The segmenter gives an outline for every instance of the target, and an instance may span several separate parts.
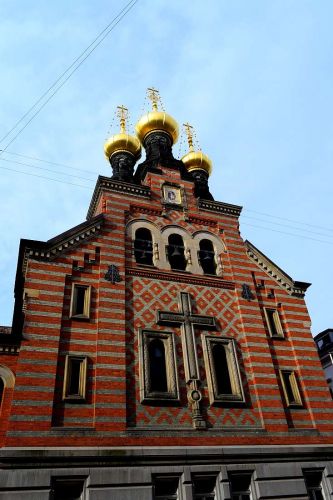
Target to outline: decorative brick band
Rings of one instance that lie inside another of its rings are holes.
[[[190,215],[189,214],[188,221],[191,223],[196,224],[200,224],[205,226],[209,226],[216,227],[218,222],[207,218],[198,217]]]
[[[220,288],[234,290],[235,288],[235,283],[231,281],[227,281],[217,277],[211,277],[207,278],[186,274],[175,272],[170,272],[151,269],[127,268],[126,273],[127,276],[136,276],[159,280],[164,281],[171,281],[192,284],[214,288]]]
[[[131,203],[129,214],[134,214],[138,213],[143,214],[147,214],[157,216],[162,216],[162,211],[161,209],[157,209],[150,206],[144,205],[132,205]]]
[[[239,217],[243,208],[240,206],[230,204],[222,202],[211,201],[199,199],[198,202],[198,208],[206,210],[216,212],[231,216]]]

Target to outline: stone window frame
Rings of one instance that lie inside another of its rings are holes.
[[[217,265],[216,276],[222,278],[224,272],[222,255],[227,253],[224,242],[215,234],[207,230],[200,230],[196,231],[192,234],[184,228],[175,224],[171,224],[161,227],[144,217],[131,220],[127,225],[126,231],[127,237],[131,240],[132,248],[132,258],[134,262],[134,243],[136,230],[140,228],[145,228],[150,230],[152,236],[153,250],[153,266],[159,269],[176,272],[186,272],[198,275],[209,276],[211,275],[205,275],[199,262],[198,255],[200,248],[199,244],[202,239],[207,239],[212,242],[215,253],[215,260]],[[181,236],[184,242],[185,256],[187,263],[186,270],[182,271],[172,270],[169,262],[167,258],[167,251],[168,239],[170,234],[177,234]],[[135,264],[139,266],[144,266],[144,264]]]
[[[163,227],[161,231],[161,235],[162,245],[163,250],[160,252],[163,256],[165,260],[166,265],[165,269],[175,272],[183,272],[196,273],[195,266],[194,268],[195,262],[193,258],[193,251],[191,242],[192,238],[191,234],[185,229],[175,224],[171,224]],[[176,234],[182,237],[183,242],[184,246],[184,256],[187,263],[186,266],[186,270],[182,271],[172,269],[169,261],[167,255],[167,251],[169,243],[169,235]]]
[[[322,467],[309,467],[302,469],[304,480],[308,494],[319,491],[323,499],[330,498],[330,485],[327,479],[326,474],[326,469]],[[311,474],[316,474],[320,475],[320,482],[319,486],[312,486],[312,487],[308,485],[307,480]],[[310,497],[313,499],[317,497],[314,495]]]
[[[216,276],[222,278],[224,273],[222,255],[227,253],[227,251],[224,242],[217,235],[206,230],[199,230],[194,232],[192,236],[193,240],[193,245],[194,249],[193,252],[196,256],[196,262],[197,268],[196,273],[202,275],[209,276],[211,275],[205,275],[199,261],[200,241],[203,240],[208,240],[212,243],[214,250],[215,255],[216,271]]]
[[[179,402],[179,389],[176,358],[175,341],[175,337],[174,332],[153,330],[153,329],[140,328],[138,332],[139,363],[140,385],[140,401],[143,403],[147,403],[155,401],[169,401]],[[158,339],[162,340],[165,349],[166,373],[168,389],[168,392],[163,392],[151,391],[150,386],[149,357],[149,349],[148,351],[150,340]]]
[[[271,307],[264,307],[264,313],[267,327],[271,338],[285,338],[284,332],[281,321],[279,312],[277,308]],[[273,313],[273,320],[275,328],[277,332],[277,334],[275,334],[272,330],[270,322],[268,315],[268,311],[274,312]]]
[[[163,252],[161,252],[162,245],[161,234],[161,230],[156,224],[151,221],[144,219],[139,218],[130,221],[127,226],[126,231],[127,236],[131,239],[131,256],[137,266],[146,266],[143,264],[139,264],[135,262],[134,253],[134,244],[136,231],[139,229],[144,228],[150,231],[152,237],[153,255],[153,266],[163,269],[167,268],[166,267],[166,259],[163,259]]]
[[[244,469],[246,470],[229,471],[228,474],[229,483],[230,495],[231,500],[241,500],[244,498],[250,498],[253,500],[258,497],[254,493],[255,489],[253,484],[254,476],[254,472],[252,469],[248,470]],[[238,485],[234,486],[234,485],[238,480],[246,478],[248,484],[246,488],[240,488]]]
[[[73,475],[75,476],[51,476],[51,480],[50,499],[52,500],[59,497],[59,493],[62,494],[65,492],[68,492],[68,487],[72,487],[76,485],[80,486],[81,492],[80,499],[83,500],[87,498],[86,496],[87,478],[86,476],[79,476]]]
[[[167,500],[180,498],[179,494],[180,492],[180,475],[169,473],[171,474],[154,474],[152,478],[153,488],[153,499],[160,500]],[[174,483],[177,483],[177,487],[174,493],[156,494],[156,487],[159,482],[163,482],[164,481],[174,481]]]
[[[193,472],[191,476],[192,488],[192,492],[193,500],[211,500],[217,498],[218,484],[217,485],[218,477],[217,473],[210,473],[207,471],[202,472]],[[202,491],[200,492],[196,491],[196,485],[201,480],[211,481],[212,488],[210,488],[210,491]]]
[[[85,402],[86,400],[87,373],[88,367],[88,360],[87,356],[82,355],[68,354],[65,358],[64,374],[63,385],[63,400],[66,401]],[[80,368],[78,384],[78,394],[72,394],[68,391],[70,391],[71,378],[71,366],[72,360],[80,361]]]
[[[0,417],[3,404],[4,401],[6,397],[6,393],[8,389],[13,389],[15,384],[15,376],[11,370],[11,369],[4,365],[0,364],[0,378],[2,379],[3,383],[3,389],[2,396],[0,400]]]
[[[284,398],[286,403],[289,408],[299,408],[303,407],[301,395],[298,382],[296,375],[296,371],[292,369],[280,369],[279,372]],[[285,377],[289,376],[289,381],[292,393],[293,393],[293,401],[289,400],[288,390],[287,390]]]
[[[90,319],[91,303],[91,286],[84,283],[78,282],[73,282],[71,291],[70,312],[70,318],[77,319],[84,319],[82,320]],[[78,314],[75,312],[76,308],[77,295],[77,291],[80,287],[85,289],[84,305],[84,309],[82,314]]]
[[[241,379],[235,344],[235,340],[227,337],[219,337],[207,334],[202,334],[202,342],[209,396],[210,404],[215,405],[222,403],[243,404],[245,403],[245,397]],[[232,394],[219,394],[215,371],[213,354],[212,350],[214,345],[219,343],[226,347],[225,348],[227,362],[227,366],[229,374],[232,391]]]

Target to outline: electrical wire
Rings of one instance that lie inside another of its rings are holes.
[[[20,165],[25,166],[36,169],[54,173],[60,175],[64,175],[70,177],[93,182],[95,181],[95,179],[89,178],[87,178],[80,176],[69,174],[65,172],[61,172],[43,167],[33,165],[22,162],[18,162],[18,161],[1,158],[0,157],[0,161],[3,161]]]
[[[42,176],[37,174],[30,173],[17,170],[1,166],[0,165],[0,169],[5,170],[16,173],[19,173],[25,175],[36,177],[43,179],[50,180],[56,182],[70,185],[84,188],[92,191],[94,190],[90,187],[78,184],[51,178],[46,176]]]
[[[264,226],[259,226],[247,223],[243,223],[242,225],[249,226],[256,228],[267,230],[279,233],[302,238],[311,240],[323,243],[326,243],[330,245],[333,245],[333,242],[322,240],[303,235],[286,232],[271,228],[263,227]]]
[[[269,221],[249,216],[241,215],[242,218],[245,218],[261,222],[272,224],[279,226],[286,227],[289,229],[293,229],[299,231],[307,232],[308,233],[326,237],[331,238],[333,238],[333,235],[320,233],[321,232],[312,231],[308,229],[299,228],[297,227],[288,225],[273,221]]]
[[[254,214],[262,215],[267,217],[274,218],[287,221],[289,222],[316,228],[321,229],[328,231],[333,232],[333,229],[307,223],[298,221],[296,220],[285,218],[269,214],[256,211],[245,208],[244,211],[249,212],[256,213]]]
[[[30,156],[10,151],[5,151],[6,156],[7,155],[13,155],[17,156],[31,160],[37,161],[56,166],[59,166],[64,167],[68,169],[79,171],[87,173],[91,173],[96,174],[92,170],[88,170],[70,166],[66,164],[51,161],[42,159],[34,156]],[[0,148],[0,152],[2,151]],[[2,160],[1,157],[0,160]]]
[[[57,84],[74,65],[74,68],[60,85],[56,87],[54,91],[41,105],[28,121],[19,130],[0,152],[0,157],[16,139],[32,121],[41,111],[54,96],[65,84],[70,78],[92,53],[96,49],[134,6],[139,0],[131,0],[109,24],[88,47],[67,69],[56,81],[36,102],[14,126],[0,141],[0,142],[9,136],[11,132],[15,130],[17,127],[44,98]],[[84,54],[86,54],[80,62],[76,64]],[[99,42],[95,43],[98,38]],[[91,50],[88,49],[92,46]]]

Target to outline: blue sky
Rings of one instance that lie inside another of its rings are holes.
[[[139,0],[128,14],[0,157],[0,184],[2,205],[1,240],[0,324],[11,324],[16,261],[20,238],[46,240],[84,220],[97,175],[110,175],[111,171],[103,156],[103,146],[117,105],[125,104],[131,112],[131,124],[135,123],[145,108],[145,90],[150,85],[159,89],[166,109],[180,124],[188,120],[195,127],[201,148],[213,161],[214,171],[209,182],[215,199],[244,206],[240,232],[296,280],[313,282],[307,294],[307,303],[312,319],[312,334],[333,326],[331,285],[332,277],[333,224],[331,215],[333,142],[332,107],[333,70],[332,59],[333,33],[331,26],[333,3],[329,0],[236,0],[232,2],[224,0],[157,0]],[[120,11],[127,1],[81,0],[46,2],[42,1],[2,0],[0,7],[0,137],[4,136],[16,122]],[[17,153],[65,165],[53,165],[17,156]],[[15,170],[63,181],[57,182],[16,172]],[[174,147],[175,157],[183,152],[177,143]],[[0,150],[7,145],[12,135],[0,143]],[[27,163],[32,166],[19,165],[11,161]],[[115,132],[118,128],[113,124],[110,131]]]

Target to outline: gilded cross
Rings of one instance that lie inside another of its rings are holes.
[[[120,125],[121,133],[125,133],[126,129],[126,121],[128,117],[128,109],[122,105],[117,107],[117,116],[119,117],[120,121]]]
[[[160,98],[159,95],[159,91],[153,87],[147,89],[148,98],[151,100],[152,104],[153,111],[157,111],[158,109],[158,102]]]
[[[193,151],[193,126],[191,126],[188,122],[183,124],[187,136],[188,144],[190,151]]]
[[[195,343],[194,327],[205,329],[216,329],[216,322],[215,317],[196,314],[192,313],[191,297],[189,293],[185,292],[180,292],[179,297],[179,313],[171,312],[157,311],[157,323],[160,324],[181,326],[182,336],[181,334],[184,357],[184,363],[186,382],[195,381],[199,381],[199,374],[197,353]]]

